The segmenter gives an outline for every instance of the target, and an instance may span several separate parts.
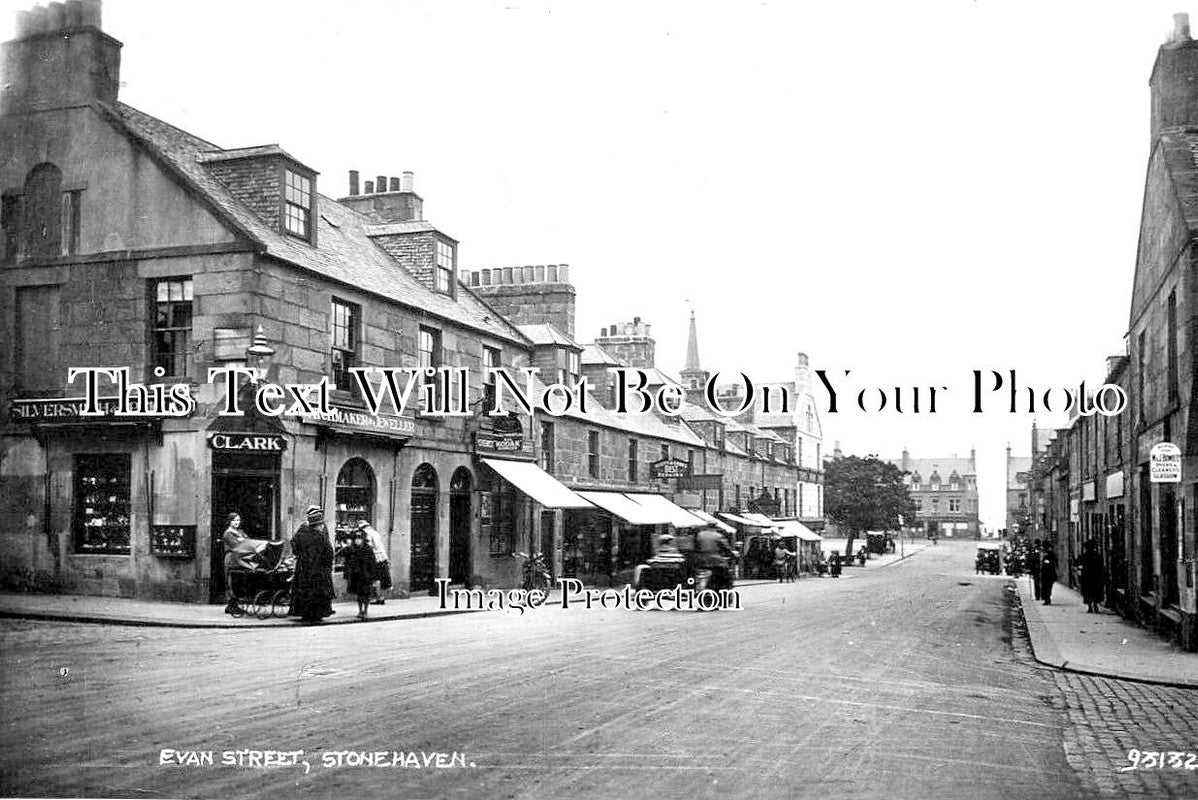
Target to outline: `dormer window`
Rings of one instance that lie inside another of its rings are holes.
[[[725,430],[723,425],[717,423],[713,425],[713,441],[716,449],[722,451],[725,449]]]
[[[566,352],[566,380],[568,385],[574,385],[578,380],[581,372],[580,361],[580,353],[571,350]]]
[[[310,178],[288,168],[285,172],[285,193],[284,226],[288,233],[306,240],[311,240],[312,182]]]
[[[453,244],[442,240],[437,240],[435,251],[435,287],[437,292],[453,295],[453,277],[455,269],[455,256]]]

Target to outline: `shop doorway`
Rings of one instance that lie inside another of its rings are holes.
[[[470,542],[472,478],[468,469],[460,467],[453,474],[450,486],[450,510],[449,578],[452,583],[470,584],[472,573]]]
[[[438,481],[435,469],[430,464],[422,464],[416,470],[412,481],[410,530],[411,542],[410,577],[410,592],[432,591],[436,565],[437,507]]]
[[[238,513],[242,519],[242,530],[249,538],[276,540],[280,538],[278,527],[278,493],[280,466],[278,457],[214,453],[211,501],[212,514],[210,532],[210,602],[224,602],[227,588],[225,584],[223,535],[229,513]]]
[[[542,510],[540,518],[540,552],[544,557],[550,571],[552,581],[556,582],[557,574],[555,561],[554,534],[554,525],[557,511],[549,510]]]
[[[1178,504],[1174,490],[1170,487],[1161,491],[1159,510],[1159,529],[1160,571],[1162,606],[1179,605],[1180,599],[1177,565],[1178,554],[1177,533]]]

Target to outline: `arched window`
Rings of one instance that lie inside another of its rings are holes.
[[[472,478],[469,470],[465,467],[459,467],[453,474],[450,484],[450,491],[453,493],[470,492],[472,485]]]
[[[412,484],[412,489],[422,489],[436,491],[438,482],[435,468],[426,463],[420,465],[416,470],[413,477]]]
[[[51,258],[61,255],[62,215],[61,169],[50,163],[40,163],[28,173],[24,187],[23,218],[21,227],[23,234],[22,255],[33,258]]]
[[[368,463],[360,458],[352,458],[344,464],[337,477],[335,491],[336,513],[336,537],[339,543],[349,538],[360,519],[374,524],[375,488],[375,479],[373,471]]]

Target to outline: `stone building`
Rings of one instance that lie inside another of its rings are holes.
[[[409,174],[398,185],[381,177],[360,195],[356,173],[342,202],[320,194],[317,171],[276,145],[226,150],[118,101],[120,43],[100,29],[99,2],[20,13],[17,38],[2,45],[6,84],[0,96],[0,188],[3,198],[0,315],[12,337],[0,360],[0,396],[5,400],[1,434],[0,557],[7,585],[103,594],[208,600],[224,593],[220,536],[227,513],[239,512],[251,537],[287,538],[311,503],[325,507],[331,528],[341,535],[359,518],[369,518],[386,538],[399,590],[426,591],[434,576],[512,580],[517,565],[490,555],[513,548],[527,526],[521,517],[498,533],[474,509],[484,492],[507,498],[510,489],[480,463],[489,419],[367,415],[348,371],[353,367],[428,367],[526,364],[534,346],[522,332],[456,281],[457,242],[425,220]],[[249,362],[275,383],[313,383],[330,376],[332,413],[285,417],[218,417],[224,390],[206,379],[210,368]],[[195,396],[196,409],[189,417],[81,415],[82,385],[67,380],[67,368],[128,366],[132,382],[182,384]]]
[[[1129,315],[1126,354],[1108,360],[1107,381],[1123,388],[1129,402],[1121,414],[1111,417],[1077,415],[1033,464],[1033,499],[1038,519],[1037,530],[1050,537],[1064,565],[1072,562],[1086,539],[1096,540],[1105,556],[1109,605],[1127,617],[1154,628],[1191,650],[1198,649],[1198,611],[1196,605],[1195,507],[1198,502],[1198,419],[1194,417],[1198,355],[1192,338],[1198,316],[1195,307],[1198,223],[1198,43],[1191,38],[1188,15],[1176,14],[1170,39],[1159,48],[1150,77],[1149,150]],[[1177,446],[1181,454],[1180,482],[1151,481],[1151,452],[1162,442]]]
[[[1022,521],[1030,514],[1029,472],[1032,460],[1031,456],[1012,456],[1012,448],[1008,445],[1006,452],[1005,472],[1006,480],[1006,508],[1005,527],[1009,533],[1027,533],[1021,530]]]
[[[947,537],[976,537],[980,535],[978,492],[976,469],[976,452],[971,449],[969,458],[946,457],[913,459],[904,447],[901,458],[888,460],[907,474],[904,480],[908,487],[916,509],[914,526],[930,536],[934,534]]]
[[[613,583],[650,550],[655,532],[697,520],[688,510],[727,511],[752,501],[794,516],[798,470],[788,445],[769,432],[732,422],[727,438],[680,418],[613,414],[597,396],[589,412],[484,414],[499,388],[483,379],[483,368],[539,366],[546,384],[601,372],[584,357],[625,363],[605,346],[647,364],[658,382],[670,379],[655,369],[649,328],[634,320],[625,343],[609,329],[598,345],[575,342],[573,289],[565,264],[461,272],[458,240],[428,221],[411,172],[363,181],[355,170],[339,200],[321,193],[318,171],[275,143],[227,150],[119,101],[121,43],[101,30],[100,2],[90,0],[19,13],[16,38],[0,46],[6,84],[0,90],[0,317],[12,346],[0,350],[0,578],[5,587],[196,601],[220,600],[225,593],[221,537],[228,514],[239,512],[251,537],[286,541],[312,503],[324,507],[332,536],[340,541],[359,519],[370,519],[386,541],[398,593],[429,591],[437,577],[468,585],[516,585],[521,553],[543,552],[557,574]],[[369,414],[353,368],[467,369],[470,384],[417,379],[417,393],[454,404],[457,416],[429,417],[423,400]],[[118,414],[116,386],[102,379],[100,415],[86,414],[82,382],[68,379],[68,368],[127,368],[131,384],[180,388],[195,407],[180,415],[130,389],[143,414]],[[315,385],[328,378],[329,410],[224,416],[219,411],[235,398],[242,404],[268,383]],[[232,390],[208,379],[210,369],[253,366],[258,378]]]

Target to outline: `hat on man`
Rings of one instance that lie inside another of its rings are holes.
[[[364,529],[368,527],[370,523],[364,519],[359,519],[356,524],[357,529]]]
[[[305,512],[306,516],[309,520],[315,520],[323,517],[323,511],[318,505],[310,505]]]

